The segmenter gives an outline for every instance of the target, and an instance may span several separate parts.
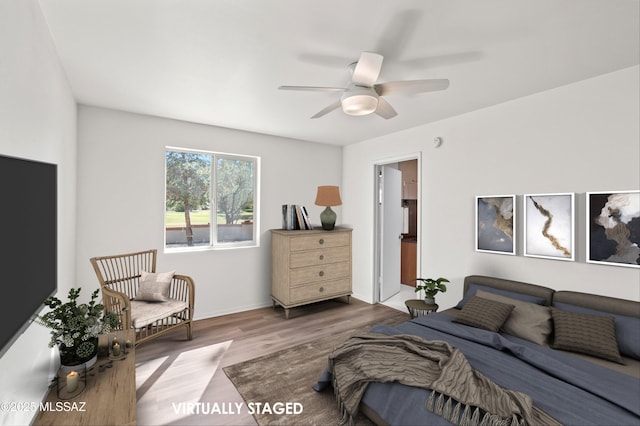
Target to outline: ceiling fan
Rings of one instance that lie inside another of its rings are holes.
[[[449,79],[432,79],[416,80],[394,81],[382,83],[376,83],[381,70],[383,56],[377,53],[364,51],[360,56],[359,60],[348,67],[351,73],[351,82],[346,88],[336,87],[290,86],[280,86],[279,89],[284,90],[316,91],[325,92],[342,92],[341,98],[315,114],[310,118],[319,118],[336,109],[342,107],[343,112],[349,115],[359,116],[374,113],[386,119],[394,118],[398,114],[393,107],[382,97],[389,94],[410,94],[443,90],[447,89],[449,85]]]

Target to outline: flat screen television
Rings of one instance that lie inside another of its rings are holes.
[[[0,264],[1,278],[0,297],[3,302],[0,311],[0,358],[31,323],[36,313],[42,309],[44,300],[57,291],[57,165],[0,155],[0,243],[3,247],[0,251]]]

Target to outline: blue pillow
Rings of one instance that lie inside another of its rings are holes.
[[[566,303],[554,303],[554,307],[558,309],[581,314],[604,316],[613,316],[615,320],[615,333],[620,353],[625,356],[640,360],[640,318],[625,316],[608,312],[600,311]]]
[[[460,309],[475,295],[477,290],[481,290],[526,302],[546,306],[546,299],[542,297],[519,293],[509,291],[486,286],[472,283],[468,286],[467,291],[463,298],[455,307]]]

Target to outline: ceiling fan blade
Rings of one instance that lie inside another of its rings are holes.
[[[376,53],[363,51],[353,71],[352,81],[354,84],[368,87],[372,87],[379,76],[383,60],[383,56]]]
[[[343,92],[347,90],[346,88],[330,87],[324,87],[304,86],[279,86],[278,89],[283,90],[311,91],[332,92]]]
[[[397,113],[393,107],[383,98],[378,98],[378,105],[375,111],[376,114],[386,119],[389,119],[397,116]]]
[[[334,102],[311,117],[312,119],[319,118],[323,116],[332,111],[341,107],[341,101],[339,100],[335,102]]]
[[[424,80],[412,80],[387,82],[374,85],[376,92],[381,96],[400,93],[405,94],[419,93],[426,92],[444,90],[449,87],[449,79],[426,79]]]

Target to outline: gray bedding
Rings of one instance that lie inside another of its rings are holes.
[[[417,318],[394,327],[376,326],[371,331],[387,334],[414,334],[430,340],[443,340],[460,349],[466,356],[471,366],[504,388],[519,391],[531,396],[535,404],[564,425],[640,425],[640,380],[611,370],[559,351],[540,346],[519,338],[487,331],[451,322],[452,316],[441,313]],[[450,423],[428,411],[424,405],[431,391],[393,383],[387,384],[371,383],[361,402],[385,423],[395,425],[449,425]]]
[[[368,332],[354,335],[333,350],[329,357],[329,371],[333,376],[334,391],[340,407],[344,409],[343,416],[351,424],[365,390],[372,381],[384,383],[397,382],[411,387],[432,390],[426,405],[427,409],[457,424],[472,426],[522,426],[539,424],[562,426],[536,406],[527,395],[500,387],[473,369],[462,352],[443,341],[424,339],[413,334],[390,335],[381,333]]]
[[[462,351],[473,368],[504,388],[522,392],[532,397],[534,404],[565,425],[640,425],[640,325],[640,302],[569,291],[556,291],[548,287],[489,276],[470,275],[464,278],[464,298],[456,308],[441,313],[420,317],[395,327],[375,326],[372,331],[388,334],[414,334],[430,340],[443,340]],[[543,306],[566,305],[561,309],[577,308],[599,311],[600,315],[615,316],[615,330],[624,365],[582,354],[551,349],[505,333],[495,333],[452,322],[452,316],[457,317],[464,299],[474,294],[477,286],[491,287],[493,292],[502,293],[506,296]],[[361,410],[378,425],[451,425],[448,421],[428,411],[425,406],[431,391],[394,383],[372,383],[368,387],[360,405]],[[326,370],[315,387],[318,391],[332,380]]]

